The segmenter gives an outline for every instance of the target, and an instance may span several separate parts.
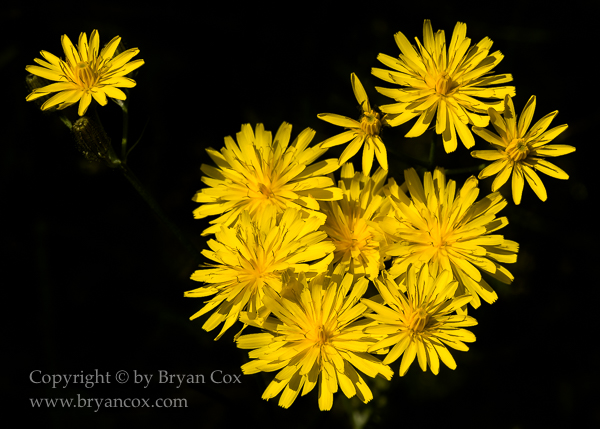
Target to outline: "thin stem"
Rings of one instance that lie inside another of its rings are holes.
[[[202,260],[201,255],[193,244],[174,223],[172,223],[160,207],[154,198],[134,174],[126,164],[121,164],[119,167],[123,174],[159,218],[168,226],[171,231],[195,258],[197,264]]]
[[[430,145],[430,150],[428,164],[429,162],[429,170],[433,170],[433,169],[435,165],[435,158],[436,138],[437,134],[436,133],[432,133],[432,135]]]
[[[127,154],[128,155],[136,146],[141,140],[150,121],[150,118],[148,118],[140,136],[132,146],[128,149]]]
[[[128,132],[128,104],[129,98],[119,104],[123,112],[123,123],[121,149],[121,158],[122,162],[126,164],[128,152],[127,150]]]

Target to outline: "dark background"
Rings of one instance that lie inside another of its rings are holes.
[[[572,427],[575,422],[600,425],[597,403],[598,360],[594,350],[597,334],[598,281],[596,264],[597,218],[593,205],[598,106],[594,101],[597,83],[591,11],[570,6],[554,9],[496,4],[493,9],[447,3],[408,7],[406,2],[310,7],[242,7],[228,5],[192,10],[170,2],[159,8],[84,2],[62,7],[3,6],[0,15],[0,81],[3,85],[1,175],[3,234],[4,355],[9,356],[0,377],[4,407],[27,425],[33,422],[49,427],[226,427],[242,422],[245,426],[300,427],[316,426],[351,427],[347,410],[365,411],[366,407],[337,393],[332,412],[318,412],[316,389],[286,410],[259,398],[274,374],[243,376],[241,384],[210,384],[210,373],[239,374],[248,354],[232,345],[235,327],[217,342],[200,327],[207,316],[192,322],[187,319],[201,307],[202,299],[183,299],[183,292],[200,286],[189,279],[197,263],[117,171],[86,161],[77,151],[68,130],[55,117],[42,114],[34,103],[26,103],[25,70],[42,49],[63,57],[59,36],[66,33],[75,44],[80,32],[98,29],[102,45],[117,34],[145,60],[130,96],[130,139],[134,141],[148,123],[143,139],[128,161],[168,215],[200,249],[207,247],[200,235],[207,222],[192,219],[192,196],[201,186],[199,165],[207,161],[205,147],[221,148],[224,136],[238,133],[241,124],[261,122],[274,133],[283,120],[294,124],[293,138],[307,126],[318,131],[314,144],[341,130],[316,118],[317,113],[330,112],[354,117],[358,115],[349,75],[356,71],[374,105],[390,103],[373,88],[387,85],[370,75],[370,67],[381,67],[376,54],[399,55],[392,35],[401,30],[409,39],[422,38],[422,19],[431,18],[434,30],[445,29],[448,44],[456,21],[467,22],[467,35],[475,43],[487,35],[506,56],[494,72],[513,74],[517,92],[515,107],[519,114],[531,95],[538,96],[534,122],[555,109],[561,110],[551,126],[569,123],[569,128],[554,142],[576,146],[578,151],[554,161],[572,176],[564,182],[540,174],[548,190],[549,200],[542,203],[526,184],[521,206],[513,206],[508,185],[502,189],[510,203],[501,213],[511,221],[503,235],[520,243],[519,262],[507,267],[516,276],[513,285],[498,287],[499,301],[471,313],[480,323],[472,329],[478,338],[468,353],[453,352],[459,367],[453,372],[444,366],[437,377],[420,371],[416,361],[403,379],[397,376],[399,361],[391,365],[396,373],[391,383],[382,383],[374,400],[368,427],[446,427],[505,428]],[[188,408],[101,408],[31,408],[30,398],[75,398],[186,398]],[[79,384],[57,389],[29,382],[30,373],[38,369],[44,374],[87,374],[96,371],[112,374],[113,382],[87,389]],[[98,111],[115,144],[120,141],[120,110],[111,102]],[[451,168],[478,164],[460,144],[455,154],[447,155],[439,148],[438,165]],[[207,383],[182,385],[156,382],[160,369],[172,374],[204,374]],[[154,375],[148,389],[130,382],[120,386],[113,379],[118,370]],[[388,146],[427,147],[421,138],[401,143],[407,127],[383,135]],[[392,174],[402,183],[401,165],[391,158]],[[492,179],[481,182],[481,196],[488,194]],[[476,136],[476,148],[485,149],[487,144]],[[469,176],[454,176],[460,185]]]

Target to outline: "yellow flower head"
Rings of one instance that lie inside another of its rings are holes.
[[[536,99],[533,95],[529,100],[517,123],[517,117],[511,97],[507,95],[505,99],[505,106],[503,117],[491,108],[489,112],[492,124],[498,134],[494,134],[486,129],[474,126],[472,131],[493,145],[494,150],[478,150],[470,152],[473,157],[491,161],[495,161],[480,172],[478,177],[482,179],[497,174],[492,184],[492,191],[498,190],[508,179],[512,175],[512,194],[515,204],[520,205],[525,178],[538,197],[544,202],[547,198],[546,189],[534,169],[556,178],[565,180],[570,177],[561,169],[542,158],[564,155],[576,151],[574,146],[555,144],[551,145],[547,144],[568,128],[567,124],[558,126],[546,131],[558,111],[551,112],[538,121],[529,131],[528,129],[535,111]]]
[[[388,172],[379,168],[372,178],[360,173],[355,173],[351,163],[347,163],[342,168],[339,186],[344,194],[343,199],[332,202],[325,202],[321,204],[322,210],[328,217],[322,228],[335,245],[334,263],[340,263],[347,267],[351,274],[364,275],[373,279],[379,276],[379,271],[383,266],[383,259],[380,253],[380,242],[385,240],[382,234],[372,225],[372,221],[377,217],[385,199],[382,187]]]
[[[395,40],[401,51],[399,58],[394,58],[380,53],[377,59],[394,71],[374,68],[371,73],[385,81],[398,84],[404,87],[399,89],[375,88],[382,94],[395,99],[398,103],[381,106],[381,111],[387,113],[387,123],[392,126],[400,125],[418,116],[416,123],[405,137],[416,137],[422,135],[429,127],[432,121],[436,118],[436,134],[442,134],[445,150],[448,154],[457,148],[456,133],[467,148],[474,146],[474,138],[466,124],[484,127],[489,123],[488,108],[500,105],[502,101],[492,102],[478,100],[472,97],[493,98],[503,99],[507,95],[515,95],[515,86],[485,88],[489,85],[503,83],[512,81],[512,75],[506,74],[489,76],[495,66],[504,58],[500,51],[489,54],[493,41],[486,37],[470,48],[471,40],[466,37],[466,24],[458,22],[455,26],[449,48],[446,48],[446,40],[444,31],[440,30],[433,34],[431,22],[425,19],[423,28],[424,38],[423,44],[416,38],[418,51],[401,32],[395,33]]]
[[[209,240],[207,244],[212,250],[202,250],[203,255],[215,262],[206,268],[199,269],[191,276],[192,280],[208,283],[207,285],[184,293],[186,297],[201,297],[216,295],[199,311],[189,318],[192,320],[217,308],[202,327],[208,332],[225,322],[216,340],[236,322],[241,311],[246,310],[257,320],[261,320],[269,314],[263,305],[264,287],[268,285],[280,293],[282,289],[282,273],[289,269],[298,272],[309,272],[315,274],[326,270],[333,257],[332,251],[336,248],[330,241],[324,241],[327,233],[317,230],[322,224],[322,220],[315,217],[304,219],[299,211],[288,207],[283,214],[277,214],[275,208],[271,207],[260,217],[253,221],[247,212],[242,212],[238,224],[234,227],[221,226],[214,239]]]
[[[438,276],[431,276],[427,265],[423,265],[419,273],[414,266],[409,267],[404,288],[407,292],[406,296],[395,282],[384,272],[383,278],[376,281],[376,285],[387,306],[367,299],[360,300],[375,312],[369,313],[365,317],[378,321],[379,325],[366,328],[365,333],[376,335],[385,335],[385,338],[370,347],[370,352],[392,347],[382,363],[387,364],[393,363],[403,354],[399,372],[403,377],[416,357],[422,370],[426,372],[428,365],[435,375],[439,372],[440,360],[451,369],[456,369],[456,364],[446,345],[461,351],[467,351],[468,347],[463,342],[475,342],[475,336],[469,331],[461,328],[478,324],[475,319],[466,315],[451,314],[471,300],[473,296],[467,295],[455,297],[457,282],[453,281],[451,273],[443,270]]]
[[[410,198],[391,179],[387,191],[396,209],[395,222],[381,225],[395,235],[398,241],[387,249],[387,254],[394,257],[390,273],[395,278],[405,274],[410,265],[420,268],[424,264],[429,264],[429,270],[434,276],[443,271],[450,271],[459,284],[457,294],[464,294],[465,289],[474,296],[470,304],[475,308],[480,306],[480,297],[492,304],[497,298],[497,294],[482,277],[480,269],[502,282],[509,284],[513,279],[512,274],[498,263],[516,263],[518,248],[517,242],[505,239],[501,234],[491,234],[509,224],[506,217],[496,218],[496,214],[508,203],[497,191],[476,202],[479,192],[477,179],[471,176],[457,194],[456,183],[452,180],[446,181],[445,174],[437,168],[433,175],[429,172],[424,173],[424,186],[414,169],[405,170],[405,178]]]
[[[320,146],[324,148],[328,148],[345,143],[351,140],[350,144],[346,147],[339,159],[339,165],[342,165],[357,153],[364,144],[362,163],[362,167],[364,175],[369,175],[375,154],[380,165],[384,170],[388,170],[387,156],[387,152],[384,144],[379,135],[383,124],[383,118],[381,118],[379,113],[372,109],[363,86],[355,74],[351,73],[351,80],[352,86],[356,98],[361,107],[362,113],[358,121],[345,116],[328,113],[317,114],[319,118],[330,123],[347,128],[349,130],[321,142]]]
[[[305,396],[318,384],[318,401],[320,410],[330,410],[333,403],[333,395],[338,389],[338,385],[347,397],[357,396],[365,403],[372,399],[372,393],[355,368],[371,377],[381,375],[389,380],[393,374],[392,370],[366,351],[379,337],[371,338],[363,332],[364,327],[374,323],[362,317],[367,308],[364,304],[357,303],[367,289],[368,281],[364,276],[355,282],[353,276],[348,273],[342,278],[342,270],[338,269],[330,279],[324,273],[315,277],[308,283],[303,274],[290,281],[290,287],[285,294],[279,295],[273,289],[267,288],[264,300],[267,306],[277,318],[271,317],[261,326],[267,332],[240,336],[237,340],[238,347],[245,349],[255,349],[248,354],[253,360],[242,366],[242,371],[247,374],[280,370],[264,392],[262,398],[267,400],[281,394],[279,405],[287,409],[300,393]]]
[[[219,152],[211,148],[206,150],[217,166],[202,165],[201,169],[207,176],[202,177],[202,181],[210,187],[202,189],[195,194],[193,200],[203,204],[194,211],[194,217],[198,219],[221,213],[220,217],[211,221],[212,226],[203,231],[202,236],[220,231],[220,225],[229,226],[234,225],[243,211],[248,211],[252,219],[259,219],[268,207],[274,207],[280,214],[288,207],[300,209],[308,215],[313,215],[325,220],[325,215],[320,212],[317,200],[337,200],[343,197],[341,190],[335,187],[332,179],[324,176],[338,168],[337,160],[330,159],[309,165],[328,150],[317,147],[306,148],[316,133],[308,127],[289,145],[292,124],[284,122],[280,127],[274,139],[269,131],[265,131],[263,124],[257,124],[255,133],[249,124],[244,124],[237,136],[237,143],[229,136],[225,138],[225,147]]]
[[[79,101],[78,115],[83,116],[86,112],[93,98],[102,106],[107,104],[107,96],[119,100],[126,100],[126,94],[118,88],[130,88],[135,86],[137,82],[124,76],[143,65],[144,61],[140,59],[130,62],[128,61],[140,52],[138,48],[130,49],[112,58],[121,40],[119,36],[114,37],[99,53],[99,37],[98,30],[93,30],[89,42],[85,33],[80,34],[77,49],[66,35],[62,35],[61,41],[66,58],[65,61],[46,51],[39,52],[46,61],[38,59],[33,60],[41,66],[26,65],[26,71],[38,76],[57,82],[34,90],[25,100],[30,101],[57,91],[58,93],[46,101],[41,108],[45,110],[57,105],[58,109],[63,109]]]

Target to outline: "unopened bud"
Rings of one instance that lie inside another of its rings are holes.
[[[113,168],[120,164],[120,160],[116,156],[112,148],[110,139],[101,125],[86,116],[81,117],[73,124],[72,129],[76,142],[78,150],[90,161],[100,162],[101,161],[105,162],[108,166]]]
[[[50,81],[38,76],[32,74],[28,74],[25,79],[25,83],[29,93],[31,93],[36,89],[41,88],[50,84]],[[48,99],[49,99],[52,94],[47,95],[33,100],[31,100],[39,106],[40,106]]]

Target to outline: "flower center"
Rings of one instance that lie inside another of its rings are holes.
[[[429,319],[429,315],[424,309],[420,307],[412,311],[412,312],[409,316],[407,321],[407,325],[408,329],[414,332],[422,332],[425,328]]]
[[[347,226],[343,225],[341,229],[335,234],[331,235],[331,239],[336,247],[336,251],[344,253],[347,251],[351,251],[352,257],[356,258],[370,243],[372,236],[368,225],[362,218],[355,220],[350,220],[350,224]]]
[[[436,224],[430,229],[429,233],[431,240],[431,245],[439,249],[445,247],[447,243],[447,237],[450,235],[447,233],[443,233],[442,229],[437,221]]]
[[[381,129],[382,125],[380,120],[380,116],[378,112],[370,111],[365,113],[361,118],[360,123],[361,128],[366,134],[373,135],[378,135]]]
[[[525,159],[528,155],[530,150],[527,143],[522,139],[513,139],[508,146],[505,151],[505,152],[513,162],[517,162]]]
[[[316,345],[321,346],[328,343],[332,336],[332,333],[327,330],[322,324],[315,324],[312,330],[308,332],[306,338],[311,341],[313,341]]]
[[[259,186],[259,190],[264,196],[264,197],[268,199],[269,198],[274,197],[274,194],[272,190],[266,185],[262,183],[260,183]]]
[[[89,62],[82,61],[77,64],[76,69],[76,74],[79,84],[85,89],[90,89],[98,82],[99,74],[94,70],[92,68]]]
[[[438,94],[446,96],[451,94],[457,86],[458,86],[456,82],[452,80],[449,74],[445,72],[443,72],[438,75],[435,86],[435,89]]]

